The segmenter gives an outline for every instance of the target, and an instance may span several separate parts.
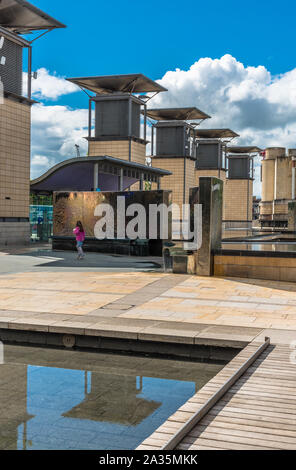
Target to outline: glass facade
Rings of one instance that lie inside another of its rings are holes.
[[[30,216],[31,240],[33,242],[47,242],[52,237],[53,233],[53,213],[52,196],[41,196],[31,195]]]

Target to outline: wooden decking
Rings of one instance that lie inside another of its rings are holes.
[[[296,450],[296,364],[291,361],[292,350],[288,345],[271,345],[260,356],[256,361],[207,414],[178,445],[177,449],[198,450]],[[139,447],[139,450],[161,449],[172,437],[246,360],[258,348],[259,342],[253,342],[248,346],[237,356],[215,377],[185,404]]]

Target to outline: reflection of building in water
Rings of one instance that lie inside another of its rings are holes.
[[[251,229],[247,230],[245,229],[237,228],[235,229],[224,229],[222,232],[222,242],[224,238],[225,239],[236,239],[243,240],[247,237],[251,237],[253,234],[252,230]]]
[[[18,365],[4,364],[0,366],[0,392],[1,414],[1,432],[2,438],[10,448],[21,449],[25,450],[28,448],[27,435],[27,422],[35,417],[27,412],[27,365]],[[0,444],[3,445],[0,437]]]
[[[32,42],[22,37],[32,32],[64,27],[63,25],[24,0],[6,0],[0,2],[0,22],[1,58],[0,63],[1,91],[4,91],[3,104],[1,95],[0,114],[0,245],[16,244],[29,242],[30,237],[29,212],[30,158],[31,106],[35,103],[31,99],[32,59]],[[28,52],[28,81],[26,93],[23,89],[23,52],[25,48]]]
[[[122,376],[100,373],[92,373],[90,389],[82,402],[62,415],[66,418],[89,419],[95,421],[116,423],[128,426],[131,425],[136,426],[160,407],[161,403],[139,397],[142,391],[142,377],[128,376]]]

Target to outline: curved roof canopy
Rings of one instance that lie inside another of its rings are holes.
[[[31,190],[39,192],[43,191],[48,192],[68,190],[71,191],[89,191],[93,190],[95,164],[98,164],[99,182],[99,186],[102,191],[118,191],[118,181],[121,169],[123,169],[124,190],[139,180],[142,173],[153,180],[163,176],[171,175],[170,171],[152,167],[108,156],[95,156],[93,157],[82,157],[69,159],[57,164],[40,177],[31,182]]]
[[[147,116],[152,119],[158,121],[170,121],[168,120],[177,121],[185,121],[199,119],[203,119],[201,120],[207,119],[211,117],[197,108],[195,107],[185,107],[181,108],[174,108],[152,109],[147,109]]]
[[[32,31],[47,30],[58,28],[65,28],[66,26],[45,13],[41,10],[28,2],[24,0],[0,0],[0,25],[16,33],[21,33],[26,34]]]
[[[239,137],[239,135],[233,131],[229,129],[197,129],[196,132],[196,137],[199,138],[219,139],[222,138],[232,138]]]
[[[129,74],[127,75],[120,75],[102,76],[92,77],[68,78],[67,80],[81,87],[96,93],[99,94],[120,93],[151,93],[149,92],[158,93],[168,90],[142,74]]]
[[[232,147],[227,147],[227,152],[233,154],[243,154],[258,153],[262,151],[263,150],[256,146],[234,146]]]

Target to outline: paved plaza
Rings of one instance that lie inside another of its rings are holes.
[[[23,250],[2,251],[0,258],[0,324],[2,328],[50,332],[112,336],[133,339],[153,339],[195,343],[203,340],[249,342],[266,329],[273,331],[296,330],[296,285],[292,283],[233,278],[211,278],[163,273],[160,259],[124,257],[89,253],[84,261],[78,262],[74,252],[53,252],[47,247],[34,247]]]
[[[191,358],[198,356],[199,360],[226,360],[231,361],[141,444],[139,449],[148,450],[160,449],[200,408],[249,357],[269,336],[271,345],[228,392],[186,436],[179,444],[179,449],[295,449],[295,436],[293,425],[295,418],[294,393],[295,363],[291,359],[296,337],[296,284],[237,278],[213,278],[163,273],[161,259],[137,258],[89,253],[83,262],[77,261],[75,253],[50,251],[50,247],[32,247],[25,250],[2,251],[0,257],[0,327],[2,338],[47,346],[67,346],[67,339],[77,341],[77,346],[113,349],[141,352],[152,353],[159,352]],[[231,351],[231,357],[226,358],[221,351]],[[62,343],[57,343],[56,337],[62,338]]]

